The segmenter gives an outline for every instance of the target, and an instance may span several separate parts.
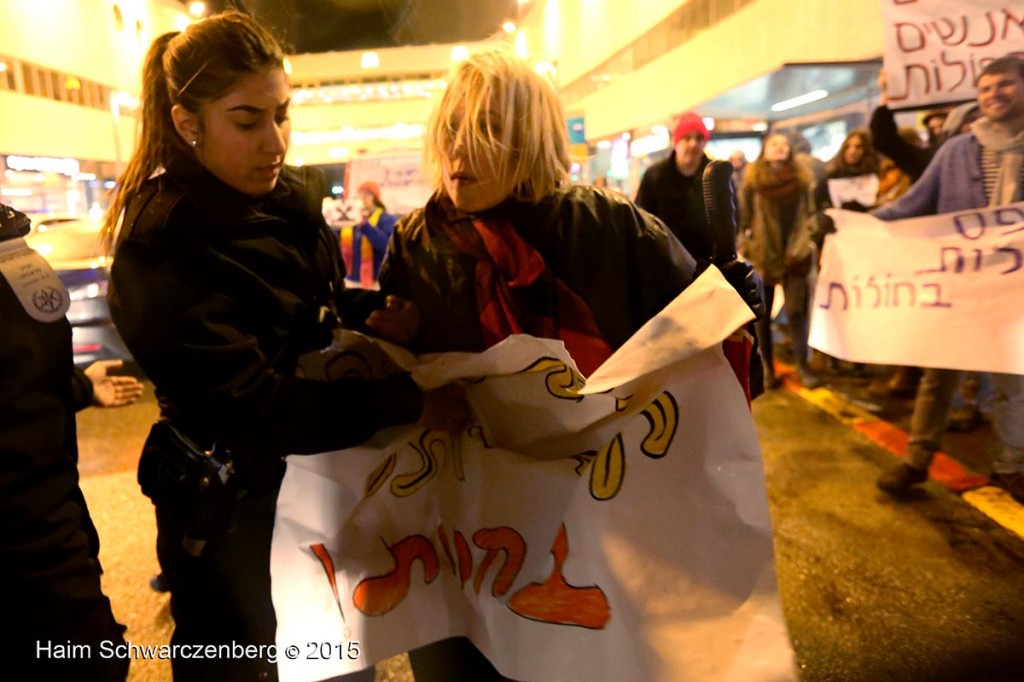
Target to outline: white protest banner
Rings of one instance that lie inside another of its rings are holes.
[[[829,209],[838,231],[826,237],[813,305],[809,344],[834,357],[856,362],[1024,374],[1024,314],[1020,313],[1024,292],[1024,203],[885,223],[864,213]]]
[[[751,316],[748,309],[713,267],[584,382],[561,342],[516,335],[480,354],[455,353],[413,358],[383,344],[343,367],[381,367],[382,348],[426,387],[462,377],[477,421],[459,439],[415,427],[389,428],[358,448],[308,457],[290,457],[278,504],[271,563],[273,596],[278,623],[279,675],[284,682],[320,680],[370,666],[379,660],[446,637],[467,635],[506,677],[534,681],[795,680],[796,673],[776,587],[772,536],[757,435],[740,385],[720,350],[721,341]]]
[[[1008,54],[1024,55],[1024,6],[1017,0],[881,0],[884,36],[884,67],[888,81],[887,88],[891,109],[918,108],[932,105],[973,100],[976,96],[975,83],[980,72],[988,62]]]
[[[873,207],[876,203],[878,197],[879,179],[877,174],[873,173],[843,178],[834,178],[826,180],[831,205],[837,208],[848,202],[856,202],[865,207]]]

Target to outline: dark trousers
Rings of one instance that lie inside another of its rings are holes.
[[[239,493],[228,529],[224,536],[209,543],[198,558],[183,551],[184,518],[179,499],[173,497],[157,501],[158,559],[171,591],[171,610],[175,623],[172,645],[264,646],[264,650],[275,644],[276,619],[271,596],[270,571],[270,550],[279,485],[262,491]],[[220,655],[200,661],[177,656],[172,662],[173,679],[183,682],[223,682],[263,680],[273,682],[278,679],[276,663],[266,657],[236,658]],[[346,682],[373,682],[374,668],[336,679]]]
[[[783,283],[783,289],[785,298],[784,309],[789,323],[794,359],[799,368],[806,368],[808,357],[808,333],[810,297],[807,275],[786,274]],[[766,315],[756,325],[759,348],[764,363],[766,376],[774,376],[770,312],[774,301],[774,285],[765,284],[765,301]]]
[[[7,631],[0,642],[0,654],[7,679],[21,679],[12,670],[29,676],[25,679],[50,680],[88,680],[92,682],[124,682],[131,662],[124,649],[124,627],[115,621],[108,598],[101,593],[98,566],[94,564],[94,568],[81,571],[76,575],[66,575],[44,585],[20,582],[0,572],[6,594],[0,597],[0,609],[7,624]]]
[[[468,638],[458,637],[436,642],[409,652],[410,660],[415,682],[515,682],[502,676]]]

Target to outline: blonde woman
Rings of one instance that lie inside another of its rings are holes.
[[[417,352],[480,351],[517,332],[562,340],[584,374],[589,374],[691,281],[695,262],[661,222],[618,193],[589,186],[572,186],[568,181],[568,156],[564,113],[552,86],[520,59],[500,52],[477,53],[459,64],[427,127],[427,157],[435,191],[427,205],[399,221],[381,272],[381,290],[411,299],[419,306],[422,323],[411,345]],[[456,638],[410,652],[416,681],[504,680],[468,640]]]
[[[551,85],[521,60],[499,51],[473,55],[458,66],[428,125],[426,155],[435,192],[426,205],[399,222],[381,273],[382,290],[409,298],[419,306],[422,324],[411,345],[417,352],[480,351],[516,332],[563,340],[583,373],[588,375],[643,324],[673,299],[692,279],[695,262],[661,222],[616,192],[569,183],[567,138],[562,107]]]

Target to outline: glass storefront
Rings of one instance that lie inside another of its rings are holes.
[[[111,163],[63,158],[7,155],[0,158],[0,201],[26,213],[35,214],[87,216],[98,220],[109,204],[109,194],[114,185],[116,172],[115,164]]]

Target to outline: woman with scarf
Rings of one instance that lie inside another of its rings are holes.
[[[399,221],[381,272],[381,291],[411,299],[418,305],[422,324],[410,347],[416,352],[481,351],[518,332],[563,340],[583,375],[589,375],[619,346],[677,295],[693,278],[694,260],[658,220],[620,194],[590,186],[573,186],[567,181],[569,163],[561,105],[552,87],[522,60],[499,52],[475,54],[459,65],[428,125],[427,157],[435,192],[426,205]]]
[[[739,196],[740,220],[739,228],[740,248],[761,274],[765,287],[765,310],[772,310],[774,285],[781,284],[785,295],[785,310],[790,328],[793,352],[800,381],[808,388],[819,387],[820,381],[807,367],[808,353],[807,337],[811,292],[809,278],[815,259],[815,248],[811,238],[816,220],[812,192],[813,179],[806,167],[796,162],[788,137],[778,132],[766,137],[760,156],[746,168]],[[771,388],[781,385],[774,371],[770,313],[758,321],[758,339],[765,371],[765,386]]]
[[[481,351],[516,333],[563,340],[582,374],[589,375],[618,347],[681,292],[693,277],[695,262],[661,222],[616,192],[568,183],[569,159],[563,111],[554,89],[524,61],[500,52],[476,53],[460,63],[429,122],[426,138],[427,157],[435,192],[425,207],[405,216],[397,225],[381,274],[381,291],[412,299],[420,309],[422,323],[410,346],[415,352]],[[416,680],[481,681],[504,679],[467,639],[444,640],[410,653]]]

